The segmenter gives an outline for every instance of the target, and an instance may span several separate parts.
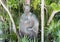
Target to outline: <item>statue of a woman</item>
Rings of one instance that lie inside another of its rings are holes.
[[[25,35],[26,35],[32,38],[33,36],[33,38],[37,37],[38,31],[39,22],[38,21],[35,15],[30,12],[30,6],[27,4],[25,4],[24,7],[24,12],[20,18],[20,26],[19,30],[20,36]]]

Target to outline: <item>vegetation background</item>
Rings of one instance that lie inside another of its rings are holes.
[[[60,0],[44,0],[45,3],[44,3],[44,11],[46,12],[44,13],[44,38],[45,38],[45,42],[60,42]],[[0,17],[1,19],[0,19],[0,31],[2,30],[5,33],[1,34],[1,38],[5,39],[6,40],[10,42],[17,42],[17,40],[19,41],[19,40],[21,40],[21,42],[28,42],[29,40],[26,39],[26,37],[23,38],[21,39],[20,38],[18,39],[15,33],[13,32],[12,25],[10,18],[7,12],[4,10],[4,8],[0,5]],[[16,26],[16,29],[18,33],[18,29],[19,29],[19,20],[20,20],[20,17],[23,13],[25,11],[23,10],[23,3],[24,3],[24,0],[6,0],[4,1],[4,0],[2,0],[3,2],[9,10],[10,11],[13,18]],[[31,4],[30,7],[31,7],[31,10],[30,10],[31,12],[36,15],[39,21],[39,33],[38,33],[38,37],[37,38],[39,40],[35,41],[35,40],[32,40],[31,42],[40,42],[41,39],[41,16],[40,16],[41,14],[40,13],[41,13],[41,0],[31,0]],[[49,25],[47,25],[48,23]],[[1,21],[1,20],[3,20]],[[51,21],[49,22],[49,21]],[[50,19],[51,19],[51,20]],[[3,29],[2,29],[3,28]]]

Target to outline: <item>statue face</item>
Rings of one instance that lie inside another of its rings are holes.
[[[30,7],[28,6],[24,6],[24,12],[27,13],[30,11]]]

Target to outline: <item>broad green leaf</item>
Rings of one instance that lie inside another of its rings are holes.
[[[51,3],[50,7],[51,6],[54,10],[57,10],[57,4],[55,3]]]
[[[53,10],[60,10],[60,5],[58,5],[55,3],[51,3],[51,5],[49,6],[51,6]]]

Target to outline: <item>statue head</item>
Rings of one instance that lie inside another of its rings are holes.
[[[24,5],[24,13],[26,13],[26,14],[30,12],[30,6],[28,5]]]
[[[25,0],[23,5],[24,9],[24,13],[28,14],[30,11],[30,0]]]

